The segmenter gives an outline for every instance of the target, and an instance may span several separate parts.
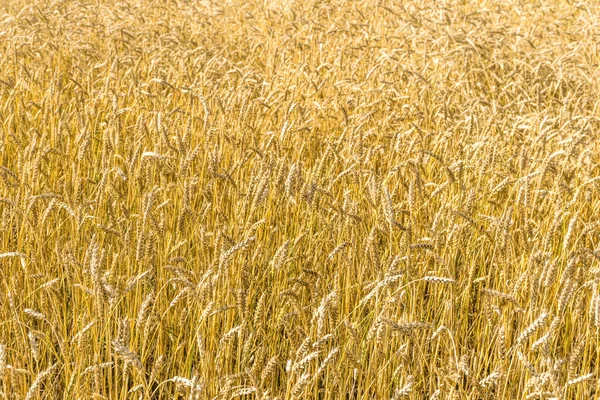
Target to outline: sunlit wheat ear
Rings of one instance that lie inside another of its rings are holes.
[[[243,397],[251,394],[256,392],[258,390],[254,387],[245,387],[243,388],[239,388],[234,391],[233,392],[231,396],[233,398]]]
[[[143,372],[143,366],[137,354],[133,353],[129,348],[122,344],[116,341],[112,343],[114,350],[118,356],[122,358],[125,363],[131,365],[139,372]]]
[[[4,253],[0,254],[0,259],[5,258],[14,257],[18,257],[20,261],[20,264],[23,270],[26,270],[26,255],[20,252],[6,252],[8,253]]]
[[[330,260],[332,260],[337,254],[341,252],[348,247],[352,245],[351,244],[350,242],[344,242],[334,248],[329,254],[327,258]]]
[[[517,300],[515,296],[514,295],[501,292],[491,289],[483,289],[483,294],[488,296],[512,303],[517,304]]]
[[[299,377],[294,386],[291,393],[293,398],[300,398],[306,388],[310,382],[310,375],[309,373],[305,373]]]
[[[148,381],[149,382],[151,383],[158,379],[158,375],[160,374],[163,367],[165,363],[165,359],[164,355],[160,354],[162,355],[158,356],[154,362]]]
[[[7,354],[6,345],[2,344],[0,344],[0,379],[2,379],[6,371],[7,363]]]
[[[28,334],[28,338],[30,350],[33,357],[36,362],[39,362],[40,355],[39,346],[39,339],[38,334],[35,333],[29,330]]]
[[[280,269],[284,264],[287,261],[290,244],[290,240],[286,240],[277,250],[271,262],[272,267],[276,270]]]
[[[418,330],[431,329],[431,325],[427,323],[420,322],[402,323],[397,323],[388,319],[382,318],[382,322],[390,326],[394,330],[399,332],[405,335],[409,335]]]
[[[319,356],[320,352],[318,351],[313,351],[305,356],[301,359],[294,363],[292,367],[292,372],[301,371],[301,372],[306,370],[308,365]]]
[[[556,279],[558,267],[558,263],[556,261],[552,261],[548,260],[545,264],[544,266],[543,279],[542,285],[545,287],[550,287]]]
[[[173,377],[169,380],[175,383],[175,384],[180,385],[188,389],[192,392],[192,394],[200,393],[202,390],[204,385],[200,383],[196,382],[196,379],[190,379],[178,376]],[[196,397],[191,397],[194,398]]]
[[[563,249],[565,252],[570,248],[571,244],[572,237],[574,233],[575,227],[577,223],[579,217],[577,213],[570,219],[568,226],[567,231],[564,237],[563,245]]]
[[[456,282],[457,281],[451,278],[432,276],[427,276],[421,279],[426,282],[428,282],[442,284],[455,284]]]
[[[136,326],[138,329],[146,323],[150,310],[154,303],[155,299],[155,292],[150,292],[145,298],[142,304],[138,313],[138,316],[136,320]]]
[[[394,225],[395,221],[395,213],[392,201],[391,195],[386,187],[382,190],[381,200],[383,212],[386,219],[390,226]]]
[[[540,328],[545,325],[549,315],[549,313],[544,312],[539,315],[537,319],[533,322],[520,333],[515,342],[514,346],[517,347],[519,346],[530,337]]]
[[[593,315],[594,327],[595,325],[596,329],[600,329],[600,294],[596,288],[595,286],[595,295],[590,303],[590,314]]]
[[[295,162],[290,168],[287,178],[285,182],[285,196],[289,199],[294,199],[296,195],[297,187],[299,186],[300,174],[298,165]]]
[[[548,332],[545,334],[539,339],[534,342],[531,347],[531,350],[534,351],[541,347],[546,345],[549,341],[553,332]]]
[[[333,363],[338,356],[339,351],[339,347],[336,347],[330,351],[320,364],[316,374],[316,377],[320,375],[325,371],[329,364]]]
[[[49,377],[57,366],[57,364],[53,364],[45,370],[41,372],[37,375],[29,388],[25,397],[25,400],[29,400],[33,398],[39,389],[43,381]]]
[[[249,247],[257,238],[253,236],[233,246],[221,255],[219,262],[219,270],[227,266],[233,256],[238,252],[243,251]]]
[[[31,309],[25,309],[24,312],[30,317],[36,320],[42,321],[44,322],[48,322],[48,321],[45,315],[41,313]]]
[[[407,383],[402,387],[397,390],[391,398],[395,400],[404,398],[408,397],[411,393],[414,385],[413,378],[412,376],[408,378],[408,383]]]
[[[588,373],[590,374],[583,375],[572,379],[567,382],[563,390],[571,386],[573,386],[586,381],[594,378],[597,375],[594,373]]]
[[[83,339],[88,331],[95,325],[95,321],[92,321],[85,326],[74,335],[71,340],[71,343],[77,343],[78,346],[81,346]]]
[[[488,388],[489,388],[493,387],[497,385],[498,381],[501,376],[499,372],[492,372],[492,373],[480,380],[478,383],[481,387]]]
[[[278,366],[280,362],[278,356],[273,356],[267,363],[261,373],[260,377],[261,381],[265,381],[271,376]]]
[[[575,292],[576,288],[576,282],[571,280],[567,280],[564,286],[562,291],[560,293],[558,300],[558,307],[557,314],[562,315],[572,297]]]
[[[585,347],[585,342],[583,340],[577,343],[571,353],[568,357],[567,364],[567,376],[570,380],[576,376],[578,364],[580,361],[583,351]]]

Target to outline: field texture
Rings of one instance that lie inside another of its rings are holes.
[[[595,1],[412,1],[378,0],[90,1],[0,0],[0,399],[591,399],[600,397],[600,207],[599,76],[600,9]]]

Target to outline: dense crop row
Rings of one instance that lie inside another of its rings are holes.
[[[0,5],[0,399],[228,399],[232,398],[283,399],[473,399],[594,398],[598,390],[600,307],[600,180],[598,132],[600,10],[588,2],[329,0],[149,1],[6,1]]]

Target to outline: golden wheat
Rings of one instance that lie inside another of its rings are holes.
[[[598,337],[600,326],[600,226],[599,65],[600,5],[593,2],[335,0],[110,0],[101,2],[64,0],[0,1],[0,399],[404,399],[590,399],[600,396]]]

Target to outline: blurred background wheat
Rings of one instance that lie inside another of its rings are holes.
[[[600,266],[599,71],[600,10],[596,2],[327,0],[250,1],[89,1],[3,0],[0,9],[0,399],[546,399],[591,399],[599,393]]]

